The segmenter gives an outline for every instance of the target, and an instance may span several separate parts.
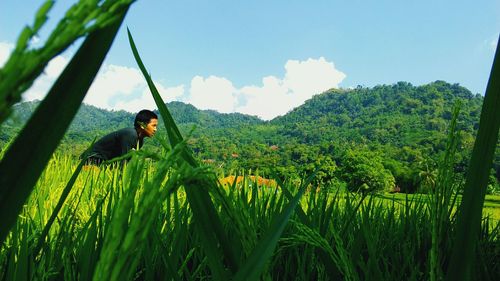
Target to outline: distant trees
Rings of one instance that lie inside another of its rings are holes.
[[[182,133],[189,136],[189,145],[198,159],[205,162],[221,173],[228,174],[243,170],[258,171],[262,176],[277,175],[283,179],[298,178],[317,170],[315,185],[334,188],[340,180],[351,190],[363,189],[378,191],[387,191],[397,187],[402,192],[416,192],[428,189],[432,181],[433,171],[426,167],[424,159],[430,159],[428,163],[436,162],[445,147],[451,109],[456,100],[461,100],[462,109],[458,119],[460,134],[456,173],[465,175],[478,124],[483,96],[473,94],[458,85],[437,81],[429,84],[417,87],[403,81],[392,85],[379,85],[372,88],[360,87],[353,89],[334,89],[315,96],[304,104],[285,115],[266,122],[255,117],[241,114],[223,114],[209,110],[198,110],[194,106],[172,101],[168,106]],[[87,146],[94,137],[103,135],[114,128],[131,126],[135,114],[122,111],[109,111],[86,105],[82,105],[63,141],[62,148]],[[0,131],[0,145],[7,143],[17,132],[36,106],[36,101],[17,105],[15,119],[5,122]],[[496,190],[500,176],[500,149],[496,150],[490,190]],[[158,145],[154,139],[146,145]]]
[[[392,191],[395,186],[395,180],[390,171],[386,169],[382,163],[383,157],[380,153],[364,150],[347,150],[341,161],[340,176],[347,184],[347,188],[352,191],[370,192],[377,191]]]

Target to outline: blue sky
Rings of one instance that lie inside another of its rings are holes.
[[[224,0],[196,1],[140,0],[133,4],[99,75],[84,101],[106,109],[123,109],[134,112],[142,108],[155,108],[133,59],[127,40],[125,26],[130,28],[143,58],[165,100],[178,100],[190,103],[201,109],[213,109],[223,112],[240,112],[268,119],[284,114],[314,95],[331,88],[347,88],[361,85],[369,87],[406,81],[419,86],[439,79],[462,85],[475,93],[484,94],[500,30],[500,0],[464,1],[460,0],[408,1],[355,1],[228,1]],[[32,22],[34,14],[43,1],[1,0],[0,5],[0,65],[5,60],[22,27]],[[50,63],[44,76],[24,95],[25,100],[41,98],[76,48],[72,48]],[[50,13],[50,20],[40,34],[40,40],[32,46],[41,45],[48,33],[73,1],[58,1]]]

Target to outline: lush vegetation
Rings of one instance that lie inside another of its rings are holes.
[[[458,117],[459,143],[460,148],[455,165],[457,177],[464,177],[477,130],[483,97],[472,93],[459,85],[438,81],[417,87],[405,82],[368,88],[361,87],[351,90],[331,90],[316,96],[291,112],[267,123],[255,117],[238,114],[223,114],[207,110],[199,110],[192,106],[178,102],[167,103],[173,117],[188,141],[197,158],[217,169],[219,174],[233,174],[239,171],[254,171],[265,176],[276,175],[282,178],[299,178],[320,166],[320,171],[315,181],[317,185],[328,186],[340,181],[348,185],[349,189],[355,190],[366,184],[373,190],[411,192],[428,192],[430,183],[435,181],[437,164],[444,151],[453,108],[458,101],[461,105]],[[107,111],[83,104],[65,136],[62,147],[68,148],[76,154],[90,143],[95,137],[104,135],[109,129],[131,126],[134,114],[122,111]],[[6,143],[28,118],[38,102],[25,102],[14,107],[14,115],[3,127],[0,138]],[[500,192],[498,181],[500,177],[500,151],[497,147],[496,157],[492,167],[488,193]],[[152,142],[152,147],[159,146],[158,142]],[[359,175],[366,175],[363,180]]]
[[[373,125],[373,109],[357,102],[373,100],[369,93],[380,88],[329,92],[317,97],[355,99],[354,109],[341,119],[348,125],[333,129],[332,123],[320,119],[337,109],[339,103],[314,117],[296,119],[314,100],[286,116],[267,123],[243,115],[228,115],[220,127],[216,112],[182,111],[201,117],[187,120],[186,126],[205,121],[211,133],[194,131],[182,134],[142,62],[129,31],[129,40],[133,55],[147,82],[161,117],[165,134],[156,138],[156,144],[130,153],[132,160],[125,166],[86,166],[67,149],[78,150],[74,143],[83,135],[65,135],[106,55],[132,1],[80,1],[69,9],[44,46],[34,50],[28,47],[30,41],[45,22],[53,1],[47,1],[36,14],[34,24],[23,30],[12,55],[0,72],[0,124],[16,138],[5,137],[0,158],[0,280],[7,280],[399,280],[499,280],[500,224],[483,211],[488,184],[497,177],[490,172],[498,142],[500,119],[497,110],[500,103],[500,52],[496,54],[476,134],[474,116],[467,101],[476,99],[455,85],[449,93],[438,87],[443,81],[431,84],[444,101],[459,105],[453,99],[461,99],[468,117],[460,117],[458,106],[443,108],[430,125],[404,109],[394,118],[383,119]],[[84,42],[19,133],[14,118],[7,122],[15,103],[52,58],[81,36]],[[411,191],[418,155],[423,157],[419,188],[426,188],[430,195],[417,194],[391,197],[374,192],[397,186]],[[247,169],[276,175],[270,182],[253,175],[246,178],[255,180],[221,184],[217,174]],[[373,103],[383,103],[378,110],[393,111],[385,101],[385,89]],[[422,88],[400,83],[385,88],[406,88],[409,95]],[[468,161],[466,139],[468,133],[475,141]],[[497,208],[496,197],[487,197],[487,205]],[[401,161],[398,153],[413,157],[413,161]],[[221,147],[232,156],[217,155]],[[450,121],[442,129],[438,118]],[[122,122],[128,114],[123,113],[115,122]],[[211,155],[220,156],[200,165]],[[389,133],[404,132],[395,139]],[[246,127],[233,125],[242,121]],[[401,100],[390,105],[396,108]]]
[[[185,170],[173,169],[175,156],[168,158],[169,178],[162,184],[157,185],[152,182],[160,167],[136,154],[123,173],[118,169],[87,169],[81,172],[44,241],[40,244],[40,236],[53,212],[68,180],[79,164],[72,156],[57,153],[50,161],[0,252],[0,279],[5,280],[186,280],[216,280],[210,269],[206,250],[201,246],[204,232],[199,231],[182,185],[206,172],[202,170]],[[300,201],[300,208],[291,218],[278,241],[275,251],[262,274],[262,280],[429,280],[429,262],[431,245],[430,198],[425,195],[393,195],[364,197],[355,193],[312,191],[304,194]],[[224,228],[240,258],[247,257],[273,223],[273,219],[285,209],[288,201],[284,191],[295,193],[298,186],[291,182],[280,183],[278,187],[259,186],[248,177],[245,181],[234,185],[218,185],[211,191]],[[474,280],[493,280],[500,275],[498,237],[500,229],[497,224],[500,214],[500,198],[491,196],[488,200],[491,212],[496,212],[496,218],[485,219],[482,226],[477,259],[474,269]],[[441,264],[447,264],[453,239],[442,239]],[[454,222],[449,220],[446,233],[451,234]]]

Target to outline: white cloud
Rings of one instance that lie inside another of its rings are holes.
[[[498,36],[497,36],[493,38],[492,38],[489,43],[489,45],[491,49],[491,50],[495,51],[497,48],[498,40]]]
[[[332,88],[337,88],[339,84],[347,75],[337,70],[332,62],[328,62],[325,58],[321,57],[318,59],[309,59],[305,61],[290,60],[285,64],[286,76],[282,79],[272,76],[263,78],[262,82],[262,86],[257,86],[243,87],[240,91],[241,99],[247,102],[237,106],[235,111],[258,116],[265,120],[269,120],[275,117],[286,114],[287,112],[300,105],[313,96]]]
[[[137,112],[143,109],[148,109],[152,110],[157,108],[157,107],[151,94],[145,83],[144,84],[144,88],[141,95],[139,97],[132,99],[128,101],[118,101],[112,109],[124,110],[131,112]],[[160,83],[154,82],[156,87],[162,98],[166,102],[177,100],[184,94],[184,85],[168,88],[163,87]]]
[[[143,108],[153,109],[157,108],[142,75],[138,69],[123,66],[113,65],[103,65],[100,70],[88,92],[84,100],[85,103],[109,110],[124,110],[132,112],[137,112]],[[61,73],[69,60],[63,56],[58,56],[51,60],[45,69],[43,74],[38,77],[30,89],[23,94],[23,101],[34,100],[40,100],[44,98],[57,78]],[[169,88],[165,87],[160,83],[155,80],[155,84],[162,97],[166,101],[176,100],[184,94],[184,85]]]
[[[4,42],[0,42],[0,68],[3,67],[3,66],[7,60],[11,52],[14,47],[14,45],[10,43]]]
[[[327,62],[324,57],[321,57],[317,60],[309,58],[309,59],[305,61],[289,60],[285,66],[286,72],[284,80],[284,84],[290,91],[299,104],[301,104],[306,100],[311,98],[314,94],[318,94],[331,88],[337,88],[339,83],[347,76],[345,74],[337,70],[332,62]]]
[[[199,109],[212,109],[224,113],[234,112],[234,109],[236,101],[236,89],[233,87],[232,82],[227,79],[214,76],[211,76],[205,79],[200,76],[196,76],[191,80],[190,94],[187,101]]]
[[[34,83],[22,96],[22,100],[25,101],[36,100],[40,100],[44,98],[47,94],[54,81],[54,79],[49,77],[45,74],[42,74],[36,79]]]
[[[240,112],[246,114],[255,115],[265,120],[269,120],[280,115],[284,114],[303,103],[314,95],[332,88],[337,88],[339,84],[347,75],[336,69],[333,63],[327,61],[323,56],[318,59],[308,59],[304,61],[290,60],[285,64],[285,75],[282,79],[274,76],[263,77],[261,86],[245,86],[239,89],[235,88],[229,79],[213,76],[205,78],[198,76],[194,77],[191,83],[190,96],[186,101],[201,109],[212,109],[222,112]]]
[[[265,120],[269,120],[279,115],[283,115],[292,108],[298,105],[291,94],[288,88],[284,86],[283,81],[273,76],[270,76],[263,78],[261,87],[253,86],[243,87],[240,92],[243,100],[245,100],[245,104],[236,107],[236,111],[246,114],[258,116]]]
[[[490,52],[491,51],[495,52],[496,48],[497,50],[498,39],[499,41],[500,34],[497,33],[484,40],[483,40],[482,44],[479,45],[479,51],[486,51]]]
[[[84,101],[84,102],[104,109],[121,110],[125,110],[131,112],[137,112],[143,109],[156,109],[157,107],[147,85],[146,81],[140,71],[136,68],[127,67],[115,65],[104,65],[94,81]],[[165,102],[177,100],[184,95],[184,85],[173,87],[166,87],[157,81],[154,81],[156,88]]]
[[[261,85],[250,85],[236,88],[230,80],[223,77],[212,76],[206,77],[196,76],[192,78],[188,91],[183,84],[169,88],[156,80],[155,84],[165,102],[178,100],[190,103],[200,109],[210,109],[225,113],[238,112],[258,116],[266,121],[284,114],[303,103],[314,95],[332,88],[337,88],[346,75],[335,68],[334,63],[327,61],[323,56],[318,59],[310,58],[304,61],[292,60],[287,61],[285,65],[285,74],[283,78],[272,76],[263,77]],[[83,102],[102,108],[113,110],[125,110],[131,112],[136,112],[144,108],[151,109],[157,108],[141,73],[137,68],[114,65],[103,65]],[[42,75],[36,80],[34,84],[23,96],[23,100],[43,99],[55,80],[67,64],[69,60],[63,56],[58,56],[49,63]],[[5,62],[13,46],[12,44],[0,42],[0,65]]]
[[[47,94],[55,80],[61,73],[69,61],[68,59],[62,56],[55,56],[48,64],[41,75],[36,79],[34,83],[22,96],[23,100],[40,100],[44,98]]]
[[[69,61],[68,59],[62,56],[57,56],[51,60],[45,69],[44,72],[49,78],[51,78],[55,80],[62,72],[68,63]]]
[[[84,100],[84,102],[101,108],[110,109],[114,106],[113,101],[115,99],[129,100],[131,95],[141,90],[140,88],[144,86],[143,79],[139,70],[135,68],[130,68],[122,66],[112,65],[103,65],[101,68],[96,78],[90,88]]]

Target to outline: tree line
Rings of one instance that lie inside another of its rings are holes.
[[[344,187],[351,190],[412,192],[428,192],[432,187],[440,159],[445,151],[453,109],[459,102],[460,112],[457,118],[458,144],[455,167],[457,182],[465,175],[479,121],[483,97],[460,86],[442,81],[436,81],[422,86],[414,86],[406,82],[400,82],[390,85],[380,85],[370,88],[360,86],[354,89],[332,89],[315,96],[290,112],[270,121],[263,121],[255,117],[237,113],[224,114],[209,110],[198,110],[194,106],[178,102],[169,102],[168,107],[197,158],[213,168],[219,174],[226,175],[244,172],[258,173],[263,176],[276,176],[285,179],[297,179],[313,171],[317,171],[315,185],[330,188]],[[115,128],[131,126],[134,114],[123,111],[109,111],[83,104],[60,147],[75,152],[87,145],[95,138],[109,132],[109,128]],[[17,104],[13,117],[3,125],[0,134],[0,144],[4,145],[13,137],[36,106],[36,101]],[[491,171],[489,192],[500,192],[498,181],[500,177],[500,155],[498,147]],[[146,147],[153,150],[159,144],[152,141]]]

